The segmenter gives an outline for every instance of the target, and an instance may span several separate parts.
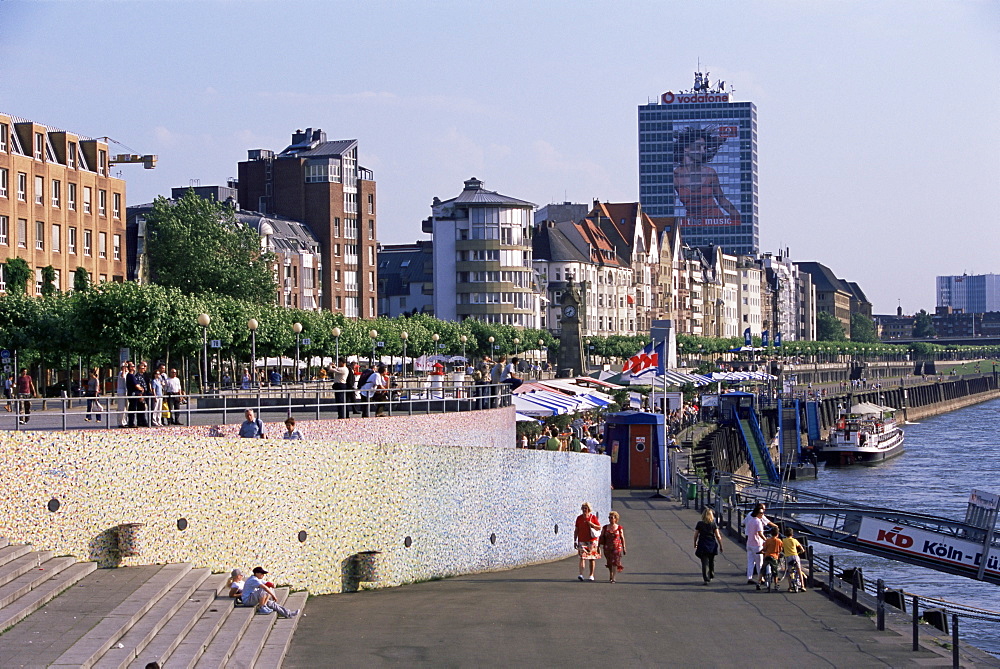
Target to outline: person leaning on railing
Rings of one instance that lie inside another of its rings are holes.
[[[169,414],[168,424],[181,425],[180,414],[181,397],[183,392],[177,369],[173,368],[169,370],[167,378],[163,383],[165,396]]]

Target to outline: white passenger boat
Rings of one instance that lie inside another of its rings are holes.
[[[894,416],[896,409],[871,403],[861,403],[851,406],[849,410],[842,409],[835,425],[822,451],[827,466],[844,466],[858,464],[870,465],[876,464],[903,452],[904,434],[897,424]]]

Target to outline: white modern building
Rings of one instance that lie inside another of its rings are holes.
[[[456,197],[443,201],[435,198],[432,204],[432,216],[423,222],[422,230],[433,235],[434,298],[434,316],[443,320],[463,321],[467,318],[530,328],[538,327],[539,301],[535,290],[532,261],[532,233],[534,204],[486,190],[483,182],[474,177],[464,182],[464,190]]]

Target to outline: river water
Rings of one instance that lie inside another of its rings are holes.
[[[964,520],[969,494],[973,488],[1000,495],[1000,400],[992,400],[905,426],[905,453],[882,464],[870,467],[820,468],[818,479],[792,482],[795,487],[841,499]],[[822,554],[836,554],[838,565],[846,567],[862,566],[867,581],[883,578],[888,588],[900,588],[918,595],[940,598],[966,605],[1000,611],[1000,586],[994,585],[872,556],[815,544],[814,550]],[[961,618],[959,635],[964,640],[1000,658],[1000,624]]]

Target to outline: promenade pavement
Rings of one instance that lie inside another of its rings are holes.
[[[912,652],[909,638],[892,631],[878,632],[870,618],[854,615],[819,592],[769,593],[746,584],[744,547],[727,539],[716,564],[716,578],[708,587],[702,583],[699,560],[693,555],[693,528],[700,514],[673,501],[650,498],[650,492],[615,491],[613,504],[626,531],[628,551],[616,584],[607,583],[608,570],[599,562],[596,582],[577,582],[577,558],[506,571],[486,573],[366,592],[315,597],[309,601],[309,615],[299,623],[284,668],[411,666],[459,667],[506,666],[734,667],[759,665],[807,667],[951,666],[951,656],[926,650]]]

